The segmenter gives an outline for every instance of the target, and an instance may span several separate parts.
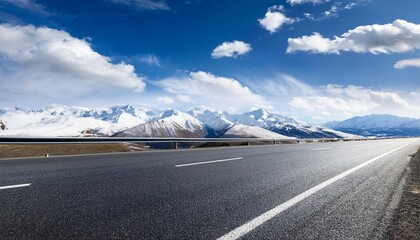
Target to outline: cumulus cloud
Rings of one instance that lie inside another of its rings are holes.
[[[319,33],[315,33],[310,36],[304,36],[297,38],[289,38],[287,53],[292,53],[298,51],[305,51],[315,53],[338,54],[342,51],[349,52],[378,54],[401,53],[420,49],[420,24],[411,23],[404,20],[395,20],[393,23],[381,25],[377,24],[371,25],[360,26],[332,39],[326,38]]]
[[[70,98],[90,92],[97,92],[103,89],[126,89],[136,91],[143,91],[145,87],[144,79],[136,75],[134,67],[123,62],[117,63],[112,63],[111,59],[94,51],[86,40],[73,37],[67,32],[46,27],[24,26],[13,26],[6,24],[0,24],[0,68],[2,88],[0,92],[14,92],[23,95],[31,94],[49,97],[57,96]]]
[[[225,42],[217,46],[213,51],[211,55],[214,58],[231,57],[235,58],[238,56],[243,55],[251,51],[252,50],[251,45],[242,41],[238,41],[236,40],[232,42]]]
[[[175,95],[178,99],[186,101],[188,100],[193,101],[197,105],[217,106],[223,110],[248,110],[252,107],[262,107],[271,108],[269,103],[261,96],[255,93],[235,79],[216,76],[210,73],[200,71],[198,72],[191,72],[188,76],[168,78],[157,82],[157,85],[162,87],[165,92]]]
[[[409,59],[401,60],[395,63],[394,68],[401,69],[409,67],[415,67],[420,68],[420,58],[415,58],[417,59]]]
[[[284,7],[281,5],[277,6],[273,6],[269,8],[268,9],[266,13],[264,18],[258,20],[261,26],[265,29],[271,33],[275,33],[276,32],[285,24],[291,24],[295,22],[296,20],[292,18],[288,18],[284,13]]]
[[[139,9],[148,10],[170,10],[170,8],[166,2],[167,1],[161,0],[108,0],[110,1],[119,4],[121,4],[135,7]]]
[[[320,121],[342,120],[355,116],[373,114],[392,114],[401,116],[420,117],[420,93],[418,89],[413,90],[410,92],[398,91],[387,89],[379,89],[362,86],[329,84],[320,86],[312,86],[305,82],[290,75],[284,74],[277,74],[267,78],[257,76],[253,79],[246,79],[247,85],[251,87],[254,92],[269,99],[276,99],[271,103],[275,109],[286,115],[294,117],[301,120]],[[257,78],[258,84],[255,83]]]
[[[316,90],[316,94],[311,96],[297,96],[292,98],[289,103],[293,108],[300,109],[310,113],[325,112],[333,113],[335,117],[362,115],[376,113],[385,113],[405,116],[420,117],[419,111],[420,107],[415,104],[417,100],[413,99],[407,99],[402,96],[409,95],[396,92],[383,90],[377,90],[360,86],[355,86],[351,85],[345,86],[335,85],[329,84],[331,85],[323,86]]]

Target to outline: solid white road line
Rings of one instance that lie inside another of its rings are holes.
[[[358,170],[388,155],[411,144],[406,144],[378,156],[365,162],[342,173],[330,179],[325,181],[314,187],[281,204],[251,220],[221,237],[217,240],[232,240],[237,239],[243,236],[256,228],[274,217],[284,211],[308,197],[323,189],[337,181]]]
[[[6,186],[0,186],[0,190],[6,189],[17,188],[23,187],[27,187],[31,185],[31,183],[27,183],[25,184],[12,185]]]
[[[333,149],[333,147],[328,147],[324,148],[318,148],[312,149],[310,150],[315,151],[326,150]]]
[[[208,161],[200,162],[185,164],[175,165],[175,167],[183,167],[197,165],[207,164],[223,162],[229,161],[240,160],[244,158],[241,157],[236,157],[238,158],[233,158],[217,160]]]

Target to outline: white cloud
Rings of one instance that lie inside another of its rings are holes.
[[[394,68],[401,69],[408,67],[415,67],[420,68],[420,58],[415,58],[417,59],[407,59],[398,61],[394,66]]]
[[[257,76],[253,79],[246,79],[248,84],[256,93],[269,99],[276,99],[271,103],[275,109],[288,116],[293,116],[301,120],[323,122],[321,121],[341,120],[356,116],[372,114],[390,114],[402,116],[416,117],[420,117],[420,95],[418,89],[412,90],[410,92],[398,91],[387,89],[378,89],[361,86],[348,85],[344,86],[332,84],[314,87],[292,76],[284,74],[278,74],[269,78]]]
[[[0,6],[3,3],[10,4],[20,8],[23,9],[34,12],[44,15],[48,15],[52,14],[48,12],[43,5],[40,4],[35,1],[31,0],[1,0],[0,2]]]
[[[279,97],[289,97],[298,95],[300,96],[305,95],[303,96],[313,95],[316,91],[312,87],[305,83],[289,75],[285,74],[281,74],[275,77],[263,80],[259,77],[258,80],[249,81],[258,83],[253,86],[253,89],[257,89],[262,95],[273,96],[277,99]]]
[[[161,64],[158,57],[152,54],[147,54],[149,55],[144,55],[138,58],[139,61],[145,63],[150,66],[154,66],[161,67]]]
[[[179,99],[193,101],[195,105],[205,105],[216,106],[220,109],[225,110],[233,109],[240,110],[248,110],[253,107],[263,107],[270,108],[269,103],[261,96],[255,93],[235,79],[216,76],[210,73],[200,71],[191,73],[185,77],[179,77],[167,78],[156,83],[160,86],[168,93],[173,94]]]
[[[345,9],[349,10],[357,6],[357,3],[355,2],[351,2],[347,4],[344,6],[344,10]]]
[[[162,103],[165,104],[169,105],[174,103],[174,100],[171,98],[167,96],[161,96],[163,97],[158,97],[157,100]]]
[[[75,38],[66,32],[46,27],[22,26],[13,26],[6,24],[0,24],[0,72],[3,84],[0,92],[4,93],[11,92],[17,93],[21,96],[31,94],[36,96],[70,98],[81,96],[85,93],[97,93],[101,90],[108,90],[127,89],[135,91],[143,91],[145,87],[144,79],[136,75],[134,67],[123,62],[117,63],[112,63],[110,58],[102,55],[94,51],[86,40]]]
[[[283,13],[284,7],[281,5],[277,6],[273,6],[269,8],[268,9],[266,13],[264,18],[258,20],[261,26],[265,29],[271,33],[275,33],[276,32],[285,24],[291,24],[295,22],[296,20],[292,18],[289,18]]]
[[[170,8],[166,2],[167,1],[161,0],[110,0],[110,1],[115,3],[120,4],[131,6],[133,6],[139,9],[150,10],[170,10]]]
[[[330,6],[329,9],[324,11],[320,14],[309,13],[307,12],[303,14],[304,18],[313,21],[320,21],[334,17],[338,17],[341,11],[350,10],[370,0],[355,0],[351,1],[347,0],[342,1],[333,2]],[[320,1],[316,3],[321,3],[321,1]],[[328,1],[323,1],[326,2]]]
[[[336,3],[334,4],[333,4],[329,10],[325,11],[324,12],[324,18],[337,17],[338,15],[338,11],[339,13],[342,9],[338,6],[340,5]]]
[[[404,20],[397,20],[390,24],[379,25],[379,24],[360,26],[345,33],[338,37],[337,36],[333,39],[325,38],[317,32],[310,36],[303,36],[299,38],[289,38],[287,53],[292,53],[296,51],[306,51],[314,53],[339,54],[341,51],[361,53],[383,54],[409,52],[420,48],[420,24],[411,23]]]
[[[305,36],[298,38],[289,38],[288,41],[289,47],[288,45],[287,53],[292,53],[296,51],[309,51],[315,53],[338,53],[337,49],[334,49],[334,48],[329,39],[325,38],[318,33],[314,33],[313,35],[309,36]]]
[[[217,46],[213,51],[211,55],[214,58],[231,57],[235,58],[240,55],[244,55],[252,50],[251,45],[242,41],[238,41],[236,40],[232,42],[225,42]]]
[[[329,0],[286,0],[289,4],[293,5],[306,4],[306,3],[319,4],[331,1]]]
[[[188,95],[184,95],[180,94],[182,95],[177,95],[176,98],[178,100],[185,103],[189,103],[193,102],[191,98],[192,97]]]
[[[408,98],[401,97],[410,95],[391,91],[381,90],[376,90],[360,86],[355,86],[351,85],[347,86],[333,85],[329,85],[318,88],[315,95],[309,96],[296,96],[291,99],[289,103],[293,108],[302,110],[308,113],[314,114],[321,113],[326,111],[337,119],[342,119],[347,117],[377,113],[383,114],[385,113],[403,116],[420,117],[420,107],[416,104],[419,99],[413,99],[417,96],[411,96]]]

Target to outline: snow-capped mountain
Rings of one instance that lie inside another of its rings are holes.
[[[337,130],[360,135],[365,136],[420,136],[420,119],[409,118],[405,117],[401,117],[390,115],[369,115],[365,116],[354,117],[341,122],[326,123],[325,126]]]
[[[82,112],[80,116],[85,117],[91,117],[105,121],[109,121],[115,123],[127,120],[137,121],[139,124],[144,123],[154,118],[157,114],[156,112],[142,108],[136,108],[130,105],[123,105],[121,106],[116,106],[109,108],[90,109]]]
[[[328,137],[347,138],[355,136],[335,131],[327,128],[304,125],[290,118],[281,115],[270,113],[262,109],[259,109],[241,114],[234,114],[214,110],[203,107],[195,108],[186,113],[176,110],[169,110],[162,112],[157,112],[128,105],[93,109],[78,107],[72,107],[60,105],[53,105],[46,108],[35,110],[22,108],[0,109],[0,136],[118,136],[155,137],[245,137],[268,138],[283,138],[290,137],[305,138]]]
[[[233,121],[228,120],[224,113],[220,111],[211,110],[206,108],[200,107],[198,108],[194,108],[187,113],[196,118],[202,122],[207,130],[208,134],[208,136],[215,137],[219,136],[225,132],[228,129],[234,125]]]
[[[270,113],[262,109],[259,109],[252,111],[241,114],[234,114],[224,113],[229,120],[235,123],[260,127],[284,136],[287,136],[299,138],[352,138],[356,136],[343,133],[326,128],[317,126],[304,125],[291,118],[287,117],[277,114]]]
[[[176,110],[169,110],[164,112],[158,117],[148,122],[118,133],[114,136],[123,137],[128,137],[126,136],[135,137],[175,137],[198,138],[202,138],[206,137],[207,133],[203,123],[197,119],[190,115]]]
[[[270,129],[273,125],[281,123],[284,124],[298,125],[299,123],[293,119],[281,115],[270,113],[261,108],[256,110],[252,111],[241,114],[230,114],[226,112],[224,113],[227,119],[234,123],[238,123],[248,125],[254,126],[258,126],[266,129]]]
[[[283,135],[296,137],[301,138],[352,138],[357,136],[346,134],[341,132],[326,128],[318,126],[305,125],[299,124],[280,123],[276,123],[268,129],[272,131]]]
[[[145,122],[154,117],[151,112],[139,108],[132,112],[133,107],[129,106],[118,106],[107,109],[103,108],[99,109],[91,109],[79,107],[74,107],[59,105],[53,105],[46,108],[32,110],[23,108],[3,109],[0,114],[0,119],[4,124],[6,129],[0,132],[0,136],[73,136],[96,135],[110,135],[116,132],[132,127]]]

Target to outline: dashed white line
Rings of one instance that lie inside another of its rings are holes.
[[[365,162],[342,173],[330,179],[325,181],[310,189],[283,203],[266,212],[242,225],[221,237],[216,240],[235,240],[243,236],[266,222],[299,202],[321,190],[352,173],[382,158],[392,153],[411,144],[406,144],[378,156]]]
[[[324,148],[318,148],[312,149],[310,150],[315,151],[326,150],[333,149],[333,147],[328,147]]]
[[[215,160],[199,162],[186,164],[175,165],[175,167],[183,167],[197,165],[207,164],[223,162],[229,161],[240,160],[244,158],[241,157],[236,157],[238,158],[233,158],[225,159]]]
[[[4,186],[0,186],[0,190],[7,189],[16,188],[27,187],[31,185],[31,183],[28,183],[24,184],[12,185]]]

